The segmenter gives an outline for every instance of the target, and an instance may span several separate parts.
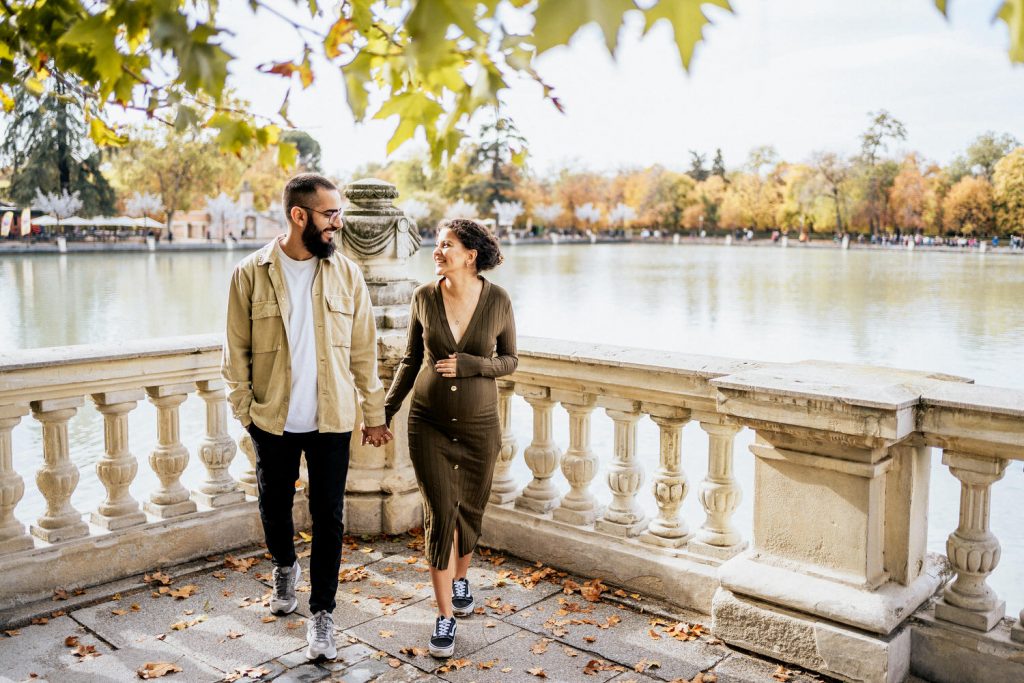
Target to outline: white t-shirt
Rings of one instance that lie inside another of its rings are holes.
[[[318,260],[314,257],[301,261],[293,260],[280,250],[282,268],[289,302],[290,314],[284,322],[289,344],[291,361],[291,387],[287,418],[284,427],[287,432],[299,433],[317,431],[318,426],[317,375],[317,361],[312,300],[312,285]]]

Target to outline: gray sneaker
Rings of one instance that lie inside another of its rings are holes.
[[[331,660],[335,659],[337,655],[335,639],[333,630],[334,626],[332,614],[324,609],[313,615],[307,622],[307,640],[308,646],[305,653],[307,659],[312,660],[322,657]]]
[[[273,567],[273,592],[270,602],[270,609],[272,614],[284,615],[293,612],[297,607],[296,588],[301,576],[301,569],[297,559],[291,568]]]

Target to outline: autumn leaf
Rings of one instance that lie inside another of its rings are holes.
[[[476,666],[480,670],[489,670],[493,668],[500,660],[496,659],[485,662],[478,662]]]
[[[394,658],[388,658],[388,665],[392,668],[399,668],[402,664],[401,660]]]
[[[64,645],[67,647],[75,647],[79,644],[79,640],[78,636],[67,636],[64,641]]]
[[[543,668],[536,667],[538,668],[532,668],[527,670],[527,672],[536,677],[541,678],[547,678],[547,675]]]
[[[298,534],[303,542],[310,543],[313,539],[312,534],[303,531],[299,531]]]
[[[143,666],[136,670],[138,677],[142,679],[153,679],[162,677],[170,673],[181,672],[182,668],[173,663],[165,662],[145,662]]]
[[[183,586],[177,589],[169,591],[169,595],[177,599],[184,599],[192,596],[198,590],[198,586],[189,584],[191,585]]]
[[[386,630],[380,630],[379,632],[379,636],[386,639],[394,636],[394,632]]]
[[[111,614],[115,616],[122,616],[126,614],[127,614],[128,610],[124,609],[113,609],[115,610],[111,610]]]
[[[154,584],[158,583],[165,586],[170,584],[173,580],[171,577],[164,573],[159,571],[152,574],[145,574],[143,580],[144,583],[149,584]]]
[[[3,633],[8,637],[14,637],[20,635],[20,630],[16,629],[12,629],[8,630],[4,630]]]
[[[790,671],[780,664],[772,675],[773,679],[784,683],[793,679],[793,672]]]
[[[230,629],[226,636],[227,639],[237,639],[243,636],[243,633],[236,632]]]
[[[258,562],[258,558],[235,558],[229,555],[223,560],[226,567],[240,573],[245,573],[254,565]]]
[[[593,643],[597,640],[596,636],[584,636],[583,640],[588,643]]]
[[[650,669],[655,668],[660,668],[660,662],[655,660],[649,661],[645,658],[643,658],[633,667],[635,672],[642,673]]]
[[[547,651],[548,645],[552,640],[545,638],[538,641],[531,646],[531,652],[534,654],[543,654]]]
[[[79,661],[87,661],[101,656],[100,652],[97,652],[94,645],[89,645],[79,644],[72,653],[77,657],[79,657]]]
[[[535,15],[536,21],[532,41],[540,54],[554,47],[567,44],[572,37],[583,26],[596,21],[602,30],[609,53],[615,52],[619,30],[625,12],[636,9],[632,0],[576,0],[572,2],[561,0],[540,0]]]
[[[37,617],[31,619],[31,625],[43,625],[48,624],[49,618],[45,617]]]
[[[600,579],[593,579],[586,582],[580,590],[581,595],[587,600],[591,602],[598,602],[602,593],[608,590],[607,586],[604,585]]]
[[[400,653],[402,654],[414,656],[426,656],[429,654],[429,650],[427,648],[411,646],[400,649]]]
[[[270,623],[276,621],[277,621],[277,617],[272,615],[267,615],[261,618],[262,623]]]
[[[52,600],[55,601],[68,600],[68,594],[66,590],[61,588],[58,588],[53,591],[53,595]]]
[[[673,28],[676,44],[684,69],[688,70],[696,46],[702,39],[703,28],[709,22],[702,9],[702,5],[714,5],[729,11],[731,10],[728,0],[675,0],[673,1],[661,1],[644,11],[646,22],[644,33],[649,32],[655,24],[662,20],[667,20]]]

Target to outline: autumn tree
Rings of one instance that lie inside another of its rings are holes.
[[[998,228],[1003,232],[1019,233],[1024,232],[1024,147],[1018,147],[1006,155],[995,165],[993,173],[994,197],[996,205],[996,216]]]
[[[6,129],[0,148],[0,157],[11,169],[9,195],[14,202],[23,206],[31,205],[37,192],[57,194],[76,193],[81,200],[83,211],[89,215],[114,213],[115,193],[100,169],[103,159],[102,153],[87,137],[81,97],[75,84],[61,79],[48,79],[41,95],[37,97],[22,89],[17,90],[10,109],[2,118]]]
[[[844,232],[847,228],[844,218],[846,211],[847,186],[850,173],[850,168],[846,161],[833,152],[817,152],[812,156],[811,165],[815,169],[831,200],[833,207],[835,221],[834,228],[836,232]]]
[[[999,160],[1021,144],[1014,136],[1008,133],[997,134],[991,130],[978,136],[967,148],[965,153],[956,157],[949,167],[949,173],[954,183],[967,175],[977,175],[992,182],[995,167]]]
[[[867,223],[872,234],[880,233],[887,219],[889,190],[898,172],[898,166],[891,160],[882,158],[882,154],[887,151],[891,144],[906,139],[906,128],[901,122],[884,109],[871,114],[872,120],[868,128],[861,136],[861,153],[858,159],[856,179],[862,185],[863,199],[861,212]]]
[[[911,154],[904,159],[889,191],[890,196],[889,201],[892,219],[895,225],[902,230],[914,232],[923,231],[925,227],[925,212],[927,208],[929,190],[928,185],[920,169],[917,157]]]
[[[706,160],[706,156],[694,150],[690,150],[689,153],[691,158],[690,167],[687,173],[691,178],[698,182],[702,182],[708,178],[710,173],[705,166]]]
[[[993,227],[993,196],[992,185],[983,178],[968,176],[963,178],[951,188],[943,203],[943,209],[945,226],[949,231],[975,235],[986,235]]]
[[[710,175],[715,175],[720,177],[724,180],[726,176],[726,169],[722,152],[720,148],[716,148],[716,152],[712,164]]]

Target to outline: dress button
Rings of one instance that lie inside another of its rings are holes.
[[[457,387],[452,385],[451,390],[453,392],[457,391]]]
[[[453,467],[454,470],[458,470],[459,468],[458,464],[455,464]]]
[[[453,443],[457,443],[458,442],[458,438],[453,438],[452,441]]]
[[[452,417],[451,422],[457,422],[457,418],[453,418]]]

